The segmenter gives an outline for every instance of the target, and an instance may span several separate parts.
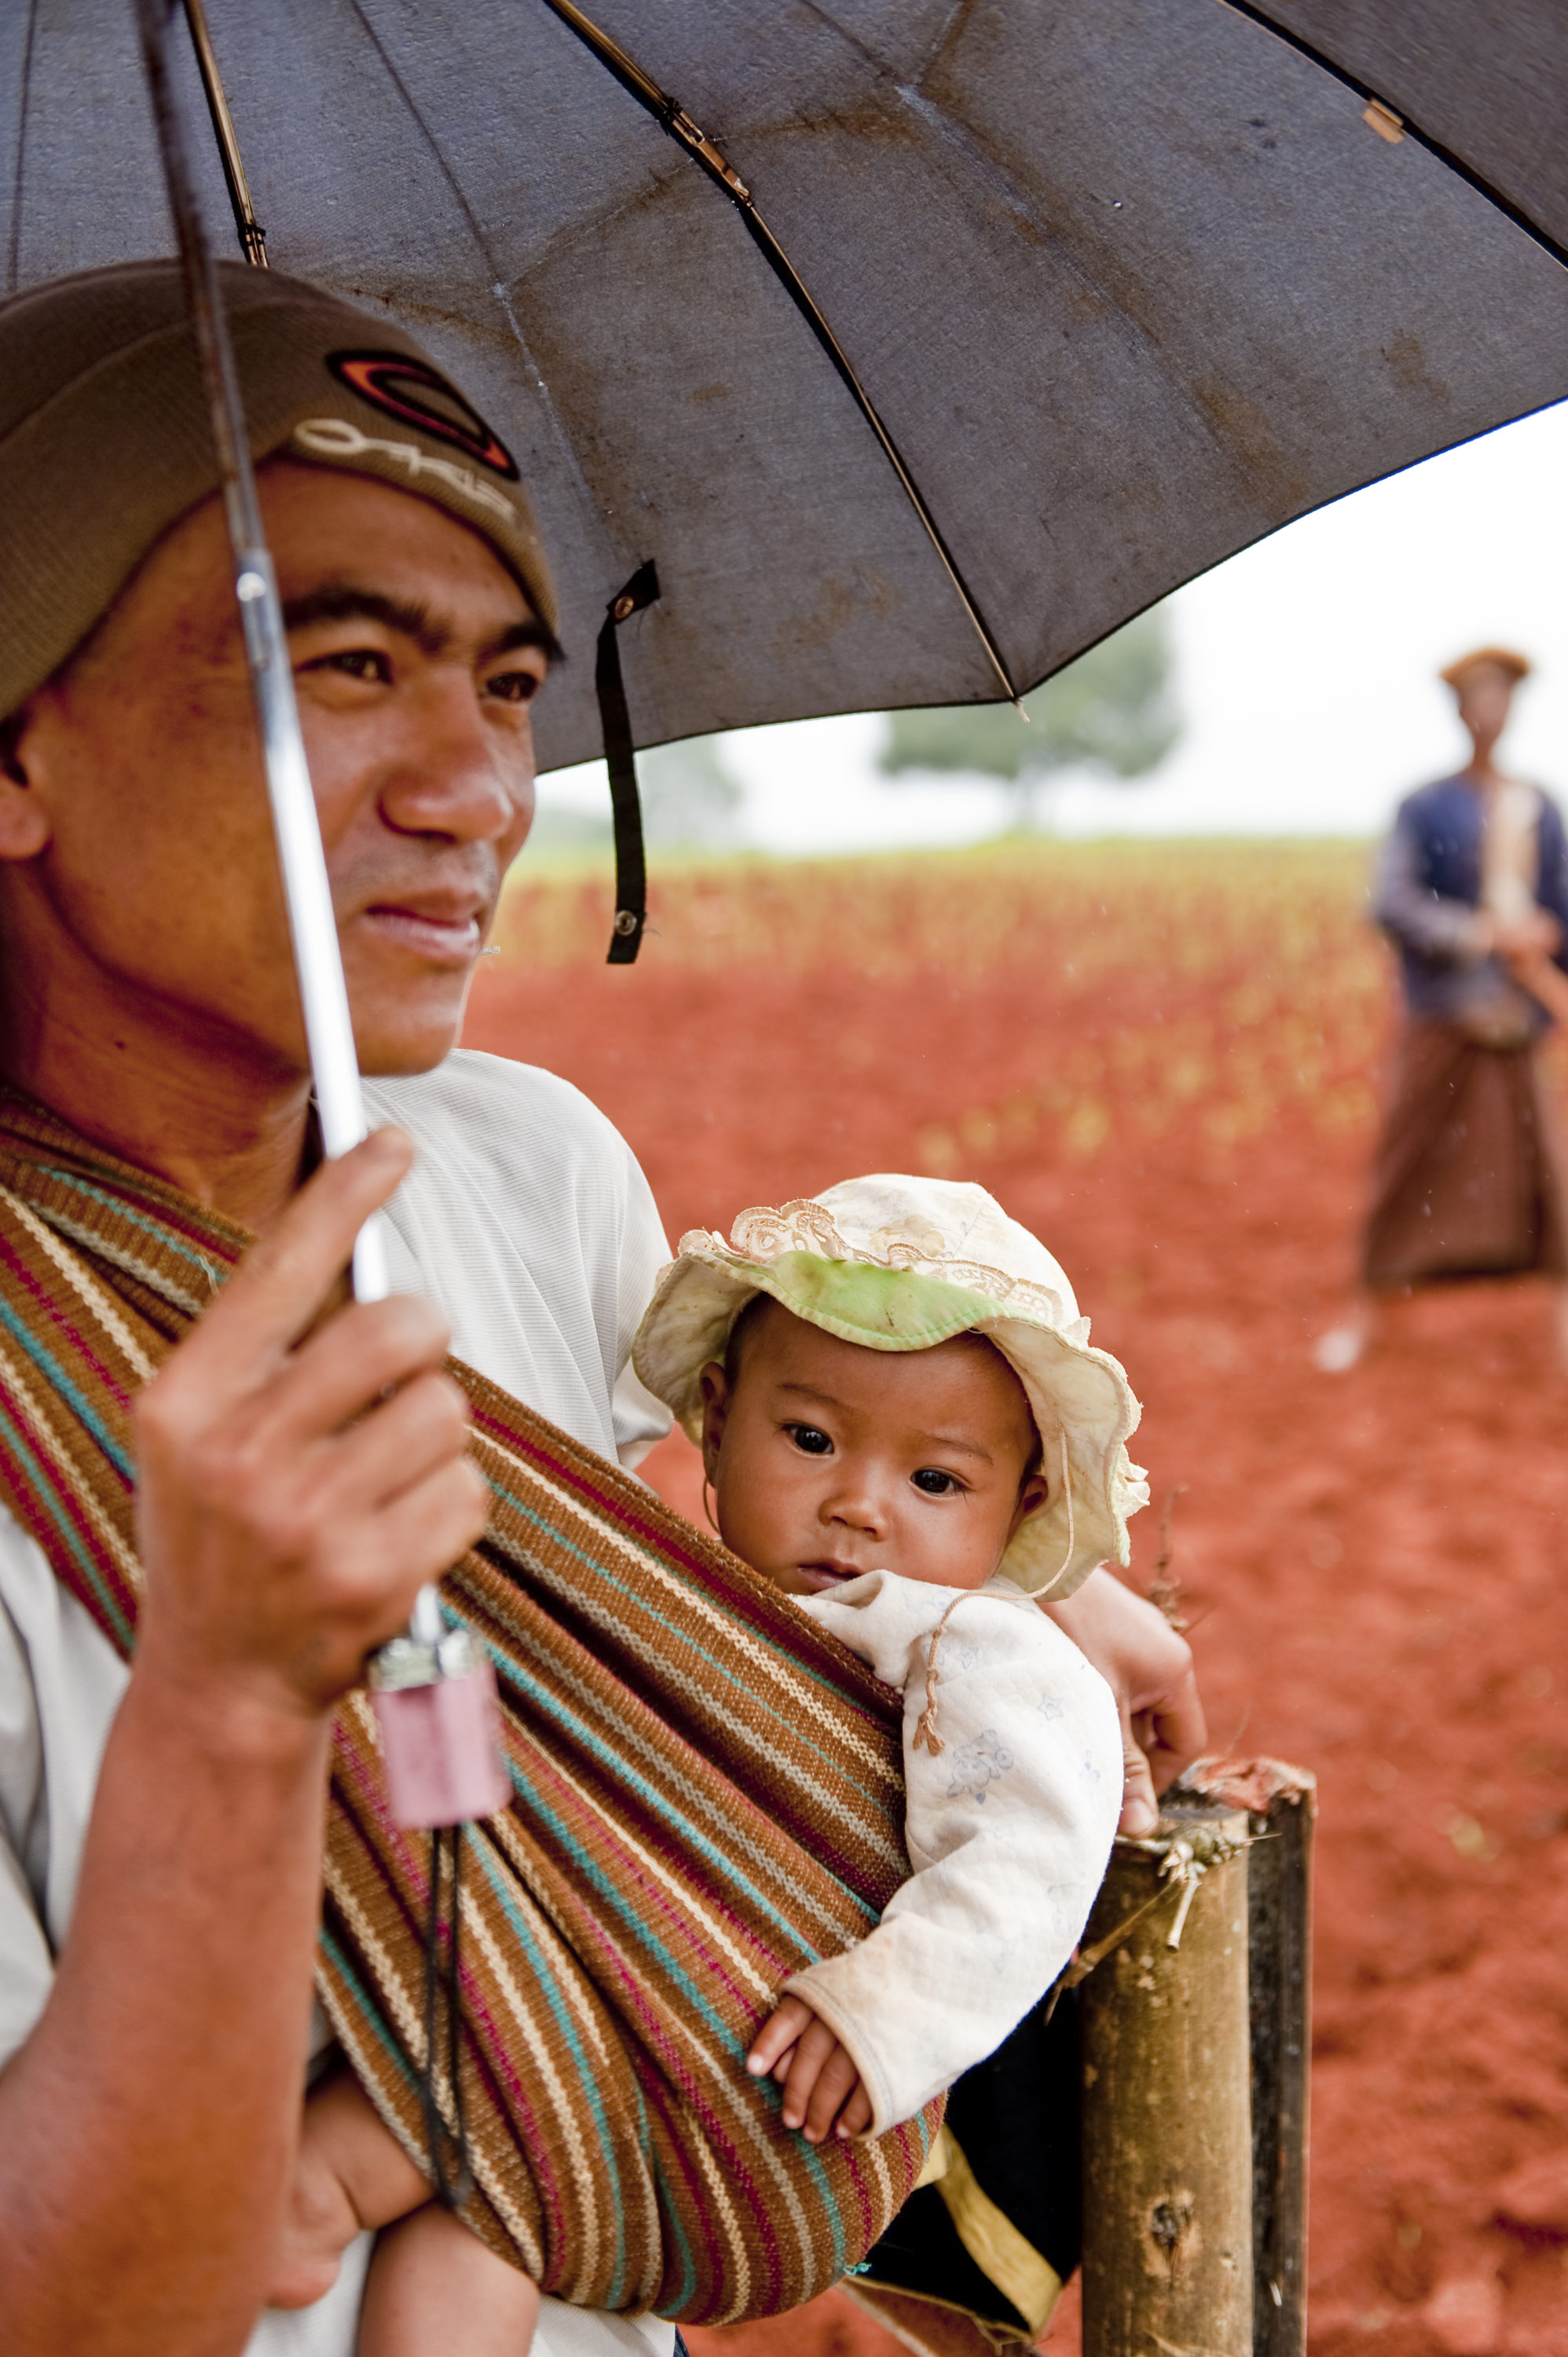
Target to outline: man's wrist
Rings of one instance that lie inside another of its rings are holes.
[[[1466,945],[1468,955],[1478,963],[1492,954],[1497,940],[1496,920],[1487,909],[1477,909],[1470,917]]]
[[[1069,1596],[1053,1599],[1041,1599],[1041,1609],[1065,1630],[1070,1630],[1072,1622],[1095,1616],[1098,1604],[1108,1584],[1122,1589],[1123,1585],[1107,1565],[1101,1564],[1092,1568]]]
[[[285,1777],[316,1772],[324,1760],[330,1740],[331,1712],[313,1709],[274,1674],[259,1670],[212,1669],[180,1660],[172,1649],[153,1640],[138,1649],[124,1708],[146,1721],[148,1728],[211,1764],[279,1772]]]

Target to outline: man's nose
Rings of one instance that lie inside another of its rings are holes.
[[[520,802],[532,785],[533,769],[530,739],[512,736],[501,740],[486,723],[470,679],[466,674],[427,682],[400,747],[396,765],[382,782],[378,801],[385,822],[399,833],[442,835],[461,843],[502,839],[516,823]]]

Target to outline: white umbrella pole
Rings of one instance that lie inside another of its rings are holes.
[[[235,364],[214,261],[204,230],[173,82],[170,38],[177,15],[172,0],[135,0],[169,200],[178,237],[190,314],[210,411],[233,560],[234,580],[257,714],[324,1151],[330,1157],[347,1152],[368,1134],[362,1092],[328,877],[298,716],[282,612],[259,510]],[[467,1661],[445,1661],[444,1621],[435,1587],[420,1590],[412,1625],[412,1643],[445,1683],[467,1682]],[[361,1230],[353,1253],[352,1288],[359,1301],[381,1300],[388,1290],[384,1224],[378,1213]],[[456,1806],[451,1794],[468,1800],[457,1815],[487,1813],[500,1802],[489,1797],[496,1785],[492,1745],[489,1770],[424,1782],[428,1807]],[[403,1674],[412,1681],[410,1641],[403,1640]],[[417,1822],[451,1822],[451,1817],[424,1813]]]
[[[256,707],[324,1152],[333,1157],[350,1150],[368,1132],[330,887],[295,696],[283,615],[260,512],[238,379],[218,274],[202,220],[175,90],[171,50],[177,0],[136,0],[145,67],[218,458],[246,652]],[[436,1588],[428,1583],[418,1593],[409,1632],[385,1646],[370,1667],[394,1819],[407,1827],[445,1827],[496,1813],[510,1796],[497,1746],[494,1675],[465,1628],[447,1629]],[[378,1213],[361,1229],[353,1253],[352,1290],[360,1302],[383,1298],[388,1289],[384,1224]]]
[[[174,85],[171,48],[177,13],[171,0],[135,0],[169,202],[178,240],[188,304],[212,424],[240,607],[302,1006],[323,1147],[328,1157],[344,1154],[368,1133],[331,894],[296,706],[282,612],[260,513],[235,365],[214,259],[206,235]],[[363,1229],[354,1253],[353,1290],[360,1300],[380,1299],[387,1290],[384,1232],[378,1219]]]
[[[366,1135],[367,1125],[334,909],[295,701],[283,616],[260,513],[233,353],[214,261],[205,233],[173,82],[170,42],[175,0],[135,0],[167,189],[180,246],[190,316],[207,393],[231,541],[236,590],[257,714],[324,1150],[329,1157],[346,1153]],[[447,1629],[436,1588],[428,1583],[418,1591],[409,1632],[385,1645],[370,1667],[393,1816],[404,1827],[443,1828],[492,1814],[506,1804],[510,1790],[499,1756],[494,1675],[466,1628]],[[388,1289],[384,1224],[378,1213],[361,1229],[353,1252],[352,1287],[359,1301],[381,1300]],[[456,1839],[454,1835],[452,1969],[456,1973]],[[437,1904],[433,1835],[432,1910]],[[431,2111],[433,2152],[441,2140]]]

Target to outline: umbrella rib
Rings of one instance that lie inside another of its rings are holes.
[[[16,154],[13,184],[13,200],[8,241],[6,294],[16,293],[20,256],[21,221],[28,110],[30,97],[32,63],[39,0],[30,0],[24,49],[18,111]]]
[[[417,130],[460,211],[482,261],[510,332],[521,353],[561,456],[581,500],[585,514],[610,540],[603,512],[591,492],[569,430],[519,321],[501,264],[452,165],[403,73],[359,0],[348,2],[399,101]]]
[[[1392,106],[1387,97],[1289,27],[1283,26],[1253,0],[1219,0],[1219,5],[1260,27],[1365,101],[1380,108],[1402,132],[1464,181],[1563,266],[1568,266],[1568,249],[1452,149]]]
[[[268,268],[264,231],[255,218],[237,136],[208,28],[202,0],[181,0],[218,149],[241,248],[248,263],[263,269]]]
[[[752,240],[804,319],[869,426],[929,539],[980,641],[1005,697],[1016,705],[1020,697],[998,643],[912,473],[828,321],[777,239],[758,213],[751,191],[717,146],[640,65],[570,0],[543,2],[735,205]]]
[[[492,281],[499,279],[499,267],[482,226],[444,151],[407,83],[367,14],[360,0],[349,0],[349,5],[402,103],[416,125],[465,220]]]

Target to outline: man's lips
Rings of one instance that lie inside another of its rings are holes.
[[[364,911],[364,920],[386,940],[428,962],[457,965],[469,963],[478,955],[482,941],[481,911],[471,901],[458,904],[414,900],[372,904]]]

